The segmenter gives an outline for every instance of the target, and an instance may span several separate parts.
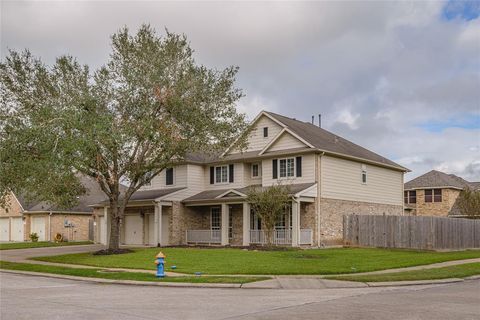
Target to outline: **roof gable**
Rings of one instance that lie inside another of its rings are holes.
[[[273,118],[265,112],[261,112],[252,122],[249,127],[248,132],[247,141],[247,145],[245,150],[240,150],[237,148],[235,146],[238,140],[233,143],[222,155],[223,156],[236,153],[245,152],[260,151],[268,144],[281,132],[284,127],[281,122]],[[264,137],[263,129],[268,127],[268,136]]]
[[[293,135],[285,128],[268,144],[265,146],[259,154],[262,154],[270,152],[300,148],[307,148],[312,146],[309,146]]]
[[[404,171],[409,170],[392,161],[373,152],[328,131],[308,122],[304,122],[300,121],[270,112],[265,112],[285,125],[290,130],[318,150],[328,152],[333,154],[362,159],[396,168]]]

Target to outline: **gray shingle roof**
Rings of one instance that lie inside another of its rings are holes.
[[[407,170],[406,168],[388,159],[362,147],[328,131],[310,123],[300,121],[277,114],[270,112],[265,112],[285,125],[295,133],[316,148],[325,151],[368,160],[395,167],[402,170]]]
[[[27,201],[26,198],[21,195],[18,195],[17,198],[25,211],[44,212],[54,211],[67,212],[84,212],[89,213],[93,211],[93,209],[90,205],[97,203],[106,199],[106,196],[100,188],[98,184],[93,178],[85,176],[80,177],[80,181],[87,191],[86,193],[78,198],[78,203],[75,207],[64,209],[48,203],[44,201]]]
[[[148,190],[138,191],[136,192],[131,196],[130,201],[143,201],[154,200],[158,198],[162,197],[180,190],[184,189],[186,188],[169,188],[167,189]]]
[[[472,187],[471,183],[453,174],[448,174],[435,170],[433,170],[412,180],[406,183],[405,184],[405,189],[420,189],[424,188],[447,187],[451,187],[460,189],[464,189],[466,187]]]
[[[229,191],[236,191],[242,194],[246,194],[251,187],[260,187],[260,185],[253,185],[255,186],[250,186],[242,188],[238,188],[234,189],[233,188],[227,189],[209,190],[201,192],[183,200],[184,203],[195,202],[219,200],[221,199],[217,199],[217,197]],[[290,194],[295,194],[308,188],[314,185],[316,183],[302,183],[300,184],[293,184],[289,185],[290,190]],[[241,196],[235,196],[233,197],[226,197],[226,199],[230,199],[235,198],[241,199]]]

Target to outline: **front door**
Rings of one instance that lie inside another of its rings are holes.
[[[167,214],[162,214],[162,225],[161,244],[162,246],[166,246],[169,245],[169,237],[170,223],[169,215]]]

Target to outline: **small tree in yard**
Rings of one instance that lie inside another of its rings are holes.
[[[108,63],[92,73],[70,56],[60,56],[50,68],[26,51],[20,53],[13,51],[0,63],[0,200],[5,201],[9,192],[26,194],[30,198],[40,199],[65,207],[72,206],[83,190],[78,178],[82,175],[93,177],[108,198],[111,227],[108,248],[115,253],[119,248],[120,221],[123,217],[125,208],[132,194],[165,169],[183,161],[188,152],[214,153],[227,147],[246,127],[245,116],[236,112],[235,104],[243,94],[234,85],[237,68],[231,67],[218,71],[197,65],[192,56],[192,51],[185,37],[167,32],[163,38],[147,25],[143,25],[136,34],[131,36],[126,27],[112,36],[112,50]]]
[[[251,187],[247,193],[246,201],[250,204],[252,209],[260,218],[264,229],[267,242],[267,245],[271,245],[273,241],[273,235],[276,223],[277,223],[282,215],[286,213],[286,208],[291,200],[289,186],[278,184],[267,187]]]
[[[480,216],[480,190],[474,190],[470,188],[466,188],[462,191],[457,199],[456,203],[460,211],[463,215],[472,216]]]

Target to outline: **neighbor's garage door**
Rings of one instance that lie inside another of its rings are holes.
[[[36,233],[39,237],[38,241],[44,241],[46,240],[45,236],[46,232],[46,218],[44,217],[34,217],[36,216],[32,217],[31,230],[32,233]]]
[[[9,218],[0,218],[0,241],[9,241],[10,239],[10,234],[9,229],[10,231],[9,222]]]
[[[11,240],[14,241],[24,241],[24,226],[23,221],[21,217],[17,217],[15,218],[11,218]]]
[[[143,218],[139,215],[125,215],[125,244],[132,245],[143,245]]]

